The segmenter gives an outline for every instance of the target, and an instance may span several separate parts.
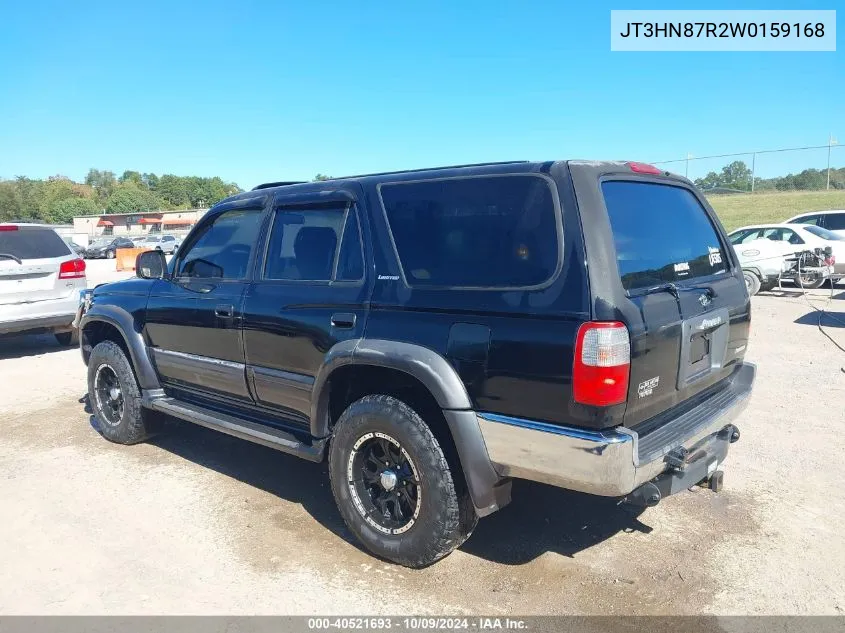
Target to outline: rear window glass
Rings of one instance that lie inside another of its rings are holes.
[[[609,216],[616,249],[618,269],[625,289],[637,289],[667,282],[675,282],[726,272],[726,257],[716,231],[705,210],[691,192],[681,187],[629,181],[606,181],[601,186]]]
[[[22,227],[17,230],[0,231],[0,254],[11,255],[20,259],[34,259],[64,257],[71,254],[69,247],[54,230],[45,228],[26,228]]]
[[[831,231],[821,227],[817,226],[806,226],[805,230],[814,235],[823,239],[831,241],[845,241],[845,238]]]
[[[465,178],[384,185],[379,190],[407,283],[413,286],[450,287],[527,287],[542,284],[551,278],[558,266],[560,254],[558,219],[551,187],[544,178],[520,176]]]

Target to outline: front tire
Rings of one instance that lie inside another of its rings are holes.
[[[133,444],[143,441],[153,433],[153,413],[143,411],[141,404],[141,394],[131,365],[122,348],[113,341],[107,340],[99,343],[93,348],[88,363],[88,386],[89,402],[97,422],[97,429],[107,440],[122,444]]]
[[[750,271],[743,271],[743,275],[745,283],[749,296],[754,296],[760,291],[761,287],[761,282],[758,276],[754,273]]]
[[[466,493],[460,493],[441,446],[421,417],[404,402],[387,395],[369,395],[351,404],[344,412],[335,426],[330,446],[329,470],[333,495],[346,525],[367,549],[383,558],[408,567],[421,568],[431,564],[450,553],[468,538],[478,519]]]
[[[115,252],[110,250],[106,252],[106,258],[109,259],[114,259],[115,257]]]

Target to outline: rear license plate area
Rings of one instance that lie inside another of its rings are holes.
[[[722,368],[726,355],[729,330],[729,315],[727,309],[720,309],[683,321],[682,329],[681,352],[677,387],[681,389],[693,383]]]

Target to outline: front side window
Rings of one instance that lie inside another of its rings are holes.
[[[760,229],[755,228],[753,229],[747,229],[735,232],[730,235],[729,237],[731,244],[739,244],[749,242],[759,238],[760,233]]]
[[[265,279],[297,281],[329,281],[343,278],[336,275],[338,252],[345,233],[344,229],[348,216],[355,218],[355,210],[344,204],[330,204],[279,208],[276,212],[268,246],[264,275]],[[360,254],[360,237],[354,236],[357,241],[356,247]]]
[[[502,177],[487,177],[429,180],[420,182],[385,184],[380,187],[380,194],[406,281],[412,286],[481,288],[530,287],[543,284],[553,277],[560,264],[560,241],[561,227],[552,190],[546,179],[531,175],[510,175]]]
[[[178,270],[178,276],[208,279],[242,279],[247,276],[251,252],[254,247],[262,220],[262,211],[257,209],[243,210],[224,211],[210,223],[203,226],[199,235],[180,259]]]
[[[617,262],[623,287],[627,290],[643,288],[667,282],[675,282],[704,277],[726,272],[726,256],[716,230],[705,209],[690,190],[676,186],[634,181],[604,181],[601,186],[616,248]]]
[[[805,224],[820,225],[822,224],[820,215],[808,215],[806,216],[802,216],[795,219],[790,222],[796,224]]]

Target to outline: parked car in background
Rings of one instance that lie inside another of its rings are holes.
[[[174,254],[178,248],[179,241],[172,235],[166,234],[164,235],[150,235],[143,238],[143,241],[139,240],[135,240],[136,246],[150,249],[151,250],[160,250],[167,254]]]
[[[145,247],[148,236],[144,235],[146,236],[142,236],[130,238],[136,248]]]
[[[86,290],[78,322],[96,428],[109,441],[133,445],[155,431],[158,411],[313,461],[326,460],[334,499],[350,531],[376,555],[410,567],[424,567],[449,553],[470,536],[478,519],[508,505],[513,476],[649,506],[699,483],[718,493],[723,483],[722,463],[741,434],[733,422],[748,402],[756,369],[745,361],[752,307],[735,254],[708,200],[688,180],[640,163],[566,161],[543,163],[514,162],[373,175],[304,184],[269,184],[218,203],[200,220],[169,264],[159,250],[138,256],[137,277]]]
[[[821,227],[845,237],[845,210],[828,210],[802,214],[786,220],[787,224],[809,224]]]
[[[70,345],[76,341],[76,329],[72,327],[81,292],[86,286],[85,262],[74,253],[69,245],[49,226],[33,224],[0,223],[0,334],[35,332],[52,332],[61,345]]]
[[[61,236],[63,241],[68,245],[75,254],[81,257],[84,256],[85,247],[78,244],[71,238],[66,236]]]
[[[95,241],[88,246],[84,252],[84,257],[88,259],[94,259],[101,258],[114,259],[117,248],[134,248],[135,245],[131,239],[122,237],[107,237]]]
[[[739,228],[729,234],[730,240],[739,253],[738,245],[746,246],[750,243],[759,240],[768,240],[784,244],[783,254],[793,253],[808,250],[812,251],[817,248],[831,247],[834,260],[832,273],[837,274],[845,273],[845,237],[816,225],[784,224],[775,224],[756,225]],[[816,288],[821,286],[825,280],[813,276],[811,277],[799,277],[799,284],[805,288]],[[763,290],[770,288],[776,280],[761,278],[761,285]]]

